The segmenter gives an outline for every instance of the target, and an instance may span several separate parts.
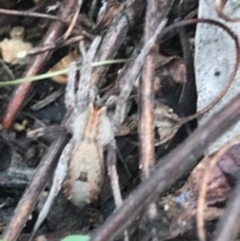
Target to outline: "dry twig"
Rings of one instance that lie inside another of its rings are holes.
[[[155,57],[158,52],[158,48],[156,43],[152,50],[147,57],[145,63],[143,67],[143,72],[142,77],[140,80],[139,101],[140,105],[140,124],[139,128],[140,150],[140,160],[142,171],[143,178],[147,178],[149,175],[151,167],[153,167],[155,161],[154,146],[154,83],[153,79],[155,71]],[[145,19],[144,36],[144,43],[147,43],[148,39],[152,37],[157,26],[167,15],[171,8],[173,1],[158,1],[148,1],[147,6],[147,10]]]
[[[21,16],[32,17],[39,18],[43,18],[51,20],[59,21],[65,23],[67,22],[63,19],[65,18],[58,17],[48,14],[41,13],[29,11],[19,11],[15,10],[5,9],[0,8],[0,14],[13,15]]]
[[[152,167],[154,166],[155,161],[154,128],[154,109],[155,105],[154,100],[154,77],[156,65],[155,57],[158,52],[158,47],[156,43],[146,58],[145,64],[143,67],[143,72],[140,81],[139,97],[140,109],[139,135],[140,145],[140,163],[142,171],[142,178],[144,179],[148,178]],[[144,44],[146,44],[149,38],[150,38],[154,35],[154,31],[160,22],[164,20],[171,8],[173,1],[160,1],[157,0],[153,1],[147,1],[147,9],[145,18],[144,37]],[[148,212],[149,218],[153,218],[157,214],[152,210],[157,210],[154,208],[155,204],[152,204],[151,207],[149,205]]]

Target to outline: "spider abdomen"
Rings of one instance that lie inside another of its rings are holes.
[[[103,153],[103,149],[98,146],[96,142],[87,140],[83,140],[82,142],[78,144],[72,154],[67,175],[63,187],[63,191],[67,199],[68,199],[75,205],[81,207],[88,203],[91,203],[97,199],[101,191],[102,186],[104,181],[104,172]]]

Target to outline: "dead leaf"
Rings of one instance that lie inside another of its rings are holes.
[[[6,38],[2,41],[0,42],[0,46],[2,57],[5,62],[13,65],[17,65],[17,64],[21,65],[25,65],[29,63],[31,59],[27,56],[23,58],[19,58],[19,53],[22,52],[28,52],[31,48],[32,50],[32,44],[23,40],[24,28],[20,27],[14,27],[11,31],[10,35],[11,39]]]
[[[70,63],[76,60],[76,59],[78,55],[76,50],[75,50],[71,52],[63,58],[55,65],[48,71],[50,72],[57,71],[68,68]],[[67,74],[65,74],[57,76],[50,78],[54,81],[60,84],[66,84],[67,82]]]
[[[231,185],[230,181],[234,182],[235,181],[240,170],[240,144],[237,144],[228,149],[228,150],[218,161],[217,165],[213,167],[211,171],[211,175],[209,179],[207,192],[206,197],[206,206],[212,206],[224,203],[227,199],[229,193],[231,189]],[[189,206],[196,207],[197,201],[199,190],[202,184],[203,175],[205,171],[212,156],[205,156],[202,160],[198,165],[192,172],[189,177],[180,195],[176,199],[179,204],[185,207]]]

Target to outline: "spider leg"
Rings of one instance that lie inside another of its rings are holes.
[[[75,109],[76,109],[75,89],[76,78],[77,68],[77,63],[75,62],[71,62],[69,66],[68,80],[67,83],[65,95],[65,105],[68,111],[71,112]]]
[[[117,171],[116,166],[116,150],[113,145],[109,145],[107,148],[107,162],[108,174],[111,182],[112,192],[113,190],[113,195],[116,206],[117,207],[121,206],[122,204],[122,198],[119,184]]]
[[[161,23],[157,28],[154,34],[147,42],[143,47],[131,66],[130,71],[127,72],[125,76],[126,80],[122,88],[119,96],[117,102],[115,113],[113,118],[113,122],[116,129],[117,131],[119,127],[120,127],[124,120],[126,115],[127,105],[127,101],[131,93],[134,84],[140,73],[142,67],[145,61],[145,59],[155,43],[159,35],[166,23],[166,19],[161,22]]]
[[[45,203],[39,215],[32,232],[30,240],[31,240],[48,214],[54,200],[58,194],[61,189],[64,180],[67,172],[69,160],[70,160],[70,154],[72,150],[73,146],[73,142],[71,139],[70,141],[66,146],[63,151],[59,160],[57,167],[55,171],[52,185],[49,194]]]
[[[121,191],[119,183],[119,179],[116,166],[116,161],[117,163],[116,157],[116,153],[115,142],[107,146],[107,164],[108,174],[110,179],[113,195],[116,208],[118,208],[122,205],[123,201],[121,193]],[[124,241],[128,241],[129,239],[128,232],[126,229],[124,232]]]
[[[77,105],[78,109],[80,112],[85,109],[89,103],[90,102],[94,101],[95,100],[90,100],[90,96],[89,98],[92,82],[91,84],[92,70],[92,62],[93,62],[101,40],[101,36],[95,38],[90,46],[88,51],[85,54],[85,50],[82,49],[83,62],[81,67],[80,76],[77,93]]]
[[[113,130],[112,125],[109,118],[107,116],[107,112],[106,114],[107,109],[105,108],[106,107],[102,108],[102,114],[100,122],[101,123],[98,128],[99,133],[103,133],[98,136],[98,141],[99,145],[106,147],[107,153],[107,162],[106,160],[107,165],[108,173],[111,183],[112,190],[114,199],[116,206],[117,207],[118,207],[122,204],[122,200],[121,193],[118,180],[118,176],[116,166],[116,146],[114,134]]]
[[[119,96],[116,102],[116,107],[115,112],[112,119],[115,131],[116,132],[124,121],[125,118],[127,113],[127,101],[130,95],[133,85],[132,80],[127,80],[128,83],[124,85]]]

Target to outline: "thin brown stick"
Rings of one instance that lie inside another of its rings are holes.
[[[12,217],[6,228],[4,230],[2,237],[4,240],[13,241],[17,240],[17,239],[34,207],[37,201],[39,196],[45,185],[50,175],[58,160],[60,155],[63,148],[66,144],[69,138],[66,134],[61,134],[59,138],[50,146],[48,151],[42,159],[40,163],[32,181],[29,185],[18,204]]]
[[[139,149],[141,167],[142,173],[142,178],[148,178],[150,173],[150,169],[154,164],[155,159],[154,146],[154,97],[153,78],[155,69],[155,65],[154,58],[155,54],[158,50],[157,46],[155,45],[146,58],[145,64],[143,68],[142,78],[140,78],[139,100],[140,106],[139,138],[140,142],[140,151]],[[157,12],[157,1],[156,0],[152,1],[147,1],[147,7],[145,20],[144,35],[144,41],[145,45],[148,40],[154,34],[153,29],[156,24],[152,19]]]
[[[111,240],[129,225],[136,216],[159,194],[163,192],[177,181],[181,177],[191,172],[191,171],[198,163],[198,159],[210,142],[214,140],[227,129],[231,127],[240,117],[240,110],[239,106],[240,102],[240,95],[237,95],[234,99],[223,108],[213,117],[189,136],[187,139],[167,156],[162,159],[160,163],[151,174],[150,177],[142,182],[135,191],[133,191],[123,203],[123,205],[110,216],[101,227],[96,230],[92,235],[90,241],[98,241]]]
[[[28,94],[34,83],[28,82],[30,83],[25,83],[20,85],[16,90],[13,95],[9,103],[6,111],[4,116],[2,125],[4,130],[9,130],[14,122],[17,115],[21,109]],[[46,59],[50,57],[51,52],[45,52],[35,57],[31,64],[28,68],[24,76],[33,76],[37,74],[42,68],[46,63]],[[43,41],[43,45],[51,45],[55,41],[56,41],[63,31],[65,26],[61,22],[57,21],[51,25]],[[63,0],[62,7],[63,11],[59,14],[61,19],[66,19],[72,11],[76,5],[77,0]]]
[[[64,34],[63,37],[64,41],[65,40],[69,37],[77,21],[79,13],[80,13],[80,10],[82,6],[82,0],[78,0],[77,9],[76,8],[75,13],[68,28]]]
[[[154,77],[156,65],[155,57],[158,52],[158,47],[156,43],[146,58],[145,64],[143,66],[143,71],[142,76],[140,80],[139,99],[140,107],[139,138],[140,142],[139,146],[140,148],[140,162],[142,173],[142,178],[145,179],[149,177],[151,170],[155,163],[155,155],[154,134],[155,136],[154,127]],[[145,19],[144,34],[144,45],[153,35],[155,30],[158,25],[167,15],[172,5],[173,1],[168,1],[149,0],[147,3],[147,7]],[[156,209],[149,206],[148,209],[148,217],[152,219],[156,213],[151,211]],[[151,206],[156,206],[153,202]]]
[[[213,157],[210,161],[208,166],[205,170],[202,181],[202,184],[199,193],[197,211],[196,219],[197,223],[198,238],[199,236],[200,241],[206,241],[206,237],[204,229],[204,216],[205,202],[208,184],[209,179],[212,170],[219,160],[224,153],[233,145],[239,143],[240,139],[240,135],[238,135],[233,138],[218,151]]]
[[[145,178],[149,177],[151,167],[153,167],[155,161],[154,144],[154,88],[153,79],[155,71],[155,56],[158,51],[158,47],[155,43],[155,45],[150,52],[146,58],[145,65],[144,63],[142,76],[140,80],[139,100],[140,106],[139,139],[140,141],[140,160],[142,172],[142,177]],[[154,31],[161,20],[166,17],[170,8],[172,1],[161,1],[156,0],[152,1],[147,1],[147,7],[145,20],[144,33],[144,43],[146,44],[149,38],[151,38],[154,33]]]
[[[73,44],[82,40],[85,38],[84,35],[80,35],[67,39],[66,41],[62,41],[61,39],[60,43],[58,40],[56,43],[52,43],[51,45],[41,46],[43,47],[37,47],[32,49],[27,52],[26,51],[26,55],[34,55],[42,53],[47,51],[56,50],[59,48],[69,45]]]
[[[43,18],[51,20],[59,21],[63,23],[68,23],[63,18],[55,16],[48,14],[34,12],[28,11],[19,11],[15,10],[5,9],[0,8],[0,14],[13,15],[22,16],[38,18]]]

